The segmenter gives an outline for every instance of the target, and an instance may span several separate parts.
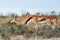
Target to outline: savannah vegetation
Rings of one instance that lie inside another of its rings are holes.
[[[41,28],[41,24],[39,24],[39,26],[35,28],[34,24],[35,26],[35,24],[31,22],[28,26],[24,25],[17,25],[14,23],[12,23],[11,25],[10,20],[14,17],[15,13],[11,13],[11,14],[4,16],[5,15],[0,15],[0,34],[1,38],[6,39],[6,40],[9,39],[10,36],[23,35],[26,37],[33,37],[38,36],[44,38],[58,37],[60,37],[60,27],[59,28],[55,25],[54,24],[55,29],[53,30],[52,31],[48,25],[43,25],[41,29],[40,26]],[[16,16],[18,20],[23,18],[24,17],[28,15],[32,15],[28,12],[25,13],[21,16],[20,16],[16,14]],[[59,15],[56,15],[56,13],[57,12],[53,11],[52,10],[51,15],[54,15],[57,16],[58,19],[58,25],[60,26],[60,12]],[[47,14],[45,14],[45,15],[41,13],[37,12],[35,15],[39,16],[40,14],[46,16],[51,16]]]

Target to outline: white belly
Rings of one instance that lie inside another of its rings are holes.
[[[37,23],[41,23],[46,24],[47,22],[46,21],[42,21]]]
[[[27,23],[27,25],[32,22],[32,19],[30,19]]]

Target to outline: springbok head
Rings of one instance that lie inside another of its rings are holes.
[[[14,16],[12,20],[11,18],[11,23],[14,23],[16,19],[16,16]]]

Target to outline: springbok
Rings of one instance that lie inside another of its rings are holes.
[[[44,23],[44,22],[48,24],[46,25],[48,25],[52,28],[54,28],[50,25],[53,24],[57,25],[57,17],[55,16],[38,16],[38,22],[40,23]]]
[[[37,16],[35,15],[29,15],[31,16],[27,16],[22,19],[18,20],[14,17],[13,21],[12,19],[11,22],[12,24],[13,22],[17,24],[22,24],[23,25],[27,24],[27,26],[29,22],[32,21],[34,23],[38,22],[37,21]]]

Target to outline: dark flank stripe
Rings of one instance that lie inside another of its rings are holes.
[[[31,19],[33,18],[31,16],[30,18],[26,20],[25,24],[27,24],[27,22]]]
[[[37,21],[40,22],[38,21],[43,21],[47,19],[44,18],[40,20]]]

